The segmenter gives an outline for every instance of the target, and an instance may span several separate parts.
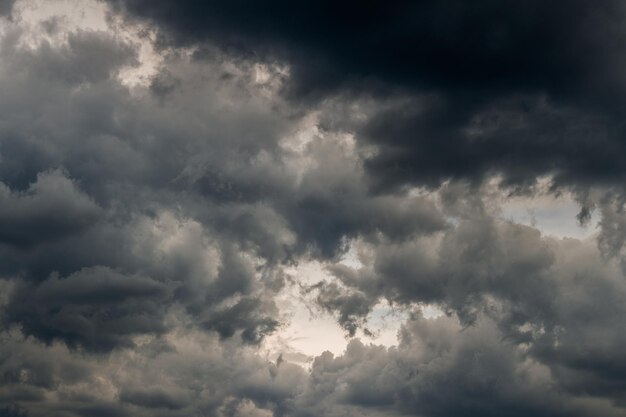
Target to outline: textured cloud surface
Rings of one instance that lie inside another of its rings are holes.
[[[289,2],[94,0],[19,0],[0,4],[0,417],[209,416],[224,417],[457,416],[626,416],[626,303],[626,159],[623,118],[626,101],[626,7],[619,1],[486,1]]]

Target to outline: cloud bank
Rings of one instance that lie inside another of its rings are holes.
[[[626,373],[622,329],[626,319],[626,226],[623,145],[625,7],[619,2],[408,1],[267,3],[132,0],[20,1],[0,3],[0,383],[0,416],[207,416],[230,417],[395,416],[626,416]],[[590,229],[586,238],[553,236],[538,225],[505,215],[513,200],[577,203],[578,223]],[[339,351],[299,352],[288,328],[305,329],[321,317],[332,317],[346,341]],[[388,314],[398,330],[395,343],[381,343],[379,321]],[[310,322],[298,321],[302,311],[310,311]],[[319,272],[306,274],[306,265],[319,265]]]

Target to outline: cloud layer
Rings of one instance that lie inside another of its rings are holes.
[[[117,0],[54,3],[21,0],[0,4],[0,189],[0,416],[201,416],[236,417],[389,416],[626,416],[623,324],[626,320],[626,227],[623,148],[623,5],[616,1],[536,2],[464,1],[266,3]],[[587,239],[557,237],[503,214],[512,199],[542,199],[558,206],[564,196],[580,205],[579,223],[599,223]],[[347,339],[344,352],[321,351],[310,357],[294,348],[284,329],[311,325],[297,322],[299,310],[310,310],[313,318],[331,316]],[[395,344],[380,345],[378,321],[388,313],[399,330]],[[302,272],[307,264],[321,267],[312,277]]]

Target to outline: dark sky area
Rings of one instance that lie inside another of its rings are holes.
[[[626,3],[616,0],[446,0],[400,1],[0,0],[0,417],[491,417],[626,417],[626,81]]]

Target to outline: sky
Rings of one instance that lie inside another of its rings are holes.
[[[626,117],[626,4],[618,0],[440,0],[334,1],[0,0],[0,417],[570,417],[626,417]]]

